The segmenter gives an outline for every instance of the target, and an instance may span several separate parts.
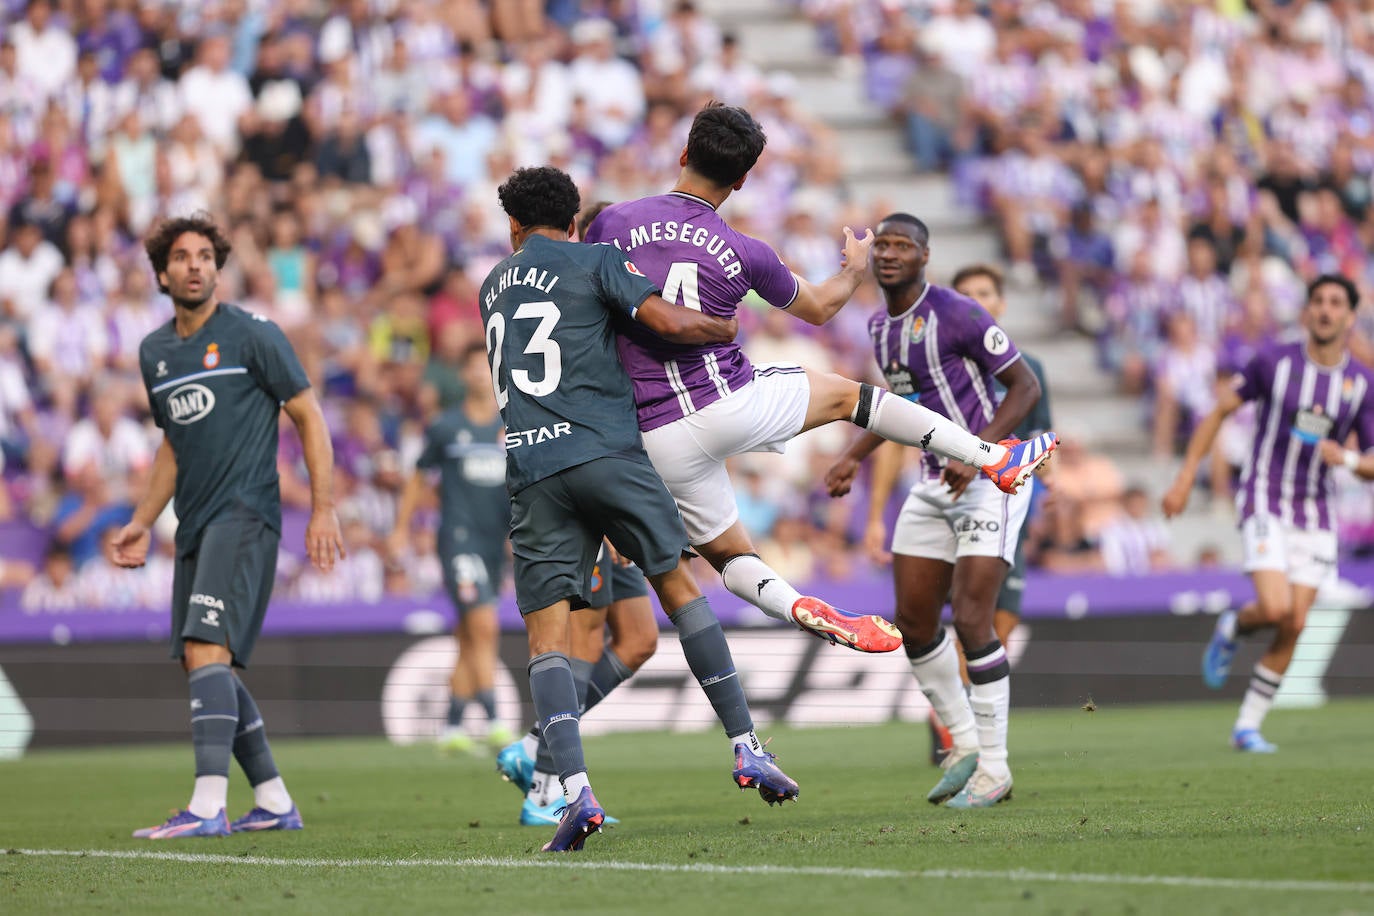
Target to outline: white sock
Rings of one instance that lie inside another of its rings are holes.
[[[791,610],[796,601],[802,597],[790,584],[757,556],[752,554],[743,554],[729,559],[721,573],[722,579],[728,590],[737,597],[757,607],[774,619],[791,622]]]
[[[740,735],[729,736],[730,747],[732,754],[736,745],[742,743],[746,744],[755,754],[761,754],[763,751],[763,744],[752,729],[748,732]]]
[[[1009,776],[1007,740],[1009,712],[1010,677],[1002,677],[989,683],[972,685],[969,701],[976,721],[979,747],[979,768],[996,778],[1003,779]]]
[[[196,776],[192,798],[187,807],[188,811],[200,818],[211,818],[216,816],[226,807],[227,799],[228,778],[224,776]]]
[[[576,800],[583,788],[591,788],[586,771],[581,771],[570,776],[562,781],[564,798],[570,804]]]
[[[851,421],[884,438],[921,449],[977,467],[1000,462],[1009,451],[1004,446],[986,442],[947,418],[921,405],[873,387],[871,404],[867,404],[862,393]]]
[[[522,747],[530,758],[534,758],[538,752],[538,747],[539,737],[535,732],[531,731],[525,734],[520,740]]]
[[[561,794],[563,788],[554,774],[539,771],[535,771],[527,798],[535,805],[539,807],[546,807],[553,799],[555,793]]]
[[[936,649],[916,659],[909,659],[912,670],[920,688],[950,734],[954,744],[954,754],[961,757],[979,747],[973,711],[960,677],[958,660],[953,640],[946,635]]]
[[[285,814],[293,808],[293,802],[282,778],[278,776],[253,787],[255,801],[255,805],[274,814]]]
[[[1232,642],[1236,641],[1237,633],[1238,613],[1225,612],[1219,617],[1216,628],[1217,630],[1227,641]]]
[[[1284,675],[1274,672],[1258,662],[1254,668],[1250,683],[1242,702],[1234,728],[1238,731],[1248,729],[1259,730],[1272,705]]]

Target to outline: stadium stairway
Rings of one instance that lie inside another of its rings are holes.
[[[852,199],[914,212],[928,224],[932,237],[932,279],[947,281],[955,266],[976,261],[1001,262],[995,233],[985,219],[956,201],[953,185],[943,174],[917,174],[897,124],[865,97],[860,73],[847,68],[821,47],[817,29],[787,0],[701,0],[701,10],[738,35],[746,58],[766,73],[783,71],[795,78],[797,104],[841,133],[845,188]],[[1111,454],[1128,483],[1139,483],[1155,496],[1161,495],[1174,474],[1178,462],[1157,462],[1151,457],[1146,415],[1138,398],[1116,394],[1113,379],[1099,368],[1090,340],[1058,329],[1053,291],[1009,288],[1010,311],[1005,324],[1017,343],[1043,360],[1052,390],[1057,429],[1097,451]],[[1175,559],[1189,564],[1203,545],[1218,546],[1227,562],[1239,563],[1239,546],[1231,519],[1209,512],[1206,499],[1196,499],[1187,517],[1169,525]]]

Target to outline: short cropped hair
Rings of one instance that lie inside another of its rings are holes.
[[[1337,285],[1346,291],[1352,311],[1358,309],[1359,293],[1355,283],[1343,275],[1329,273],[1320,275],[1309,284],[1307,292],[1307,301],[1311,301],[1318,289],[1325,285]]]
[[[690,128],[687,143],[687,166],[719,187],[730,187],[742,179],[757,162],[767,142],[763,128],[746,109],[712,101],[697,113]]]
[[[580,208],[580,194],[571,177],[559,169],[549,166],[518,168],[497,190],[503,210],[526,228],[542,227],[565,231],[571,226]]]
[[[953,277],[950,286],[956,289],[966,281],[978,277],[986,277],[993,285],[998,295],[1003,295],[1003,286],[1004,278],[1002,272],[994,266],[984,263],[975,263],[964,267],[958,270]]]
[[[897,212],[888,215],[878,222],[879,224],[891,222],[905,223],[914,227],[920,235],[923,244],[928,244],[930,236],[929,230],[926,224],[914,215],[904,212]]]
[[[232,244],[208,212],[199,211],[188,216],[170,218],[161,222],[145,240],[144,247],[154,271],[160,291],[167,294],[168,290],[159,277],[167,268],[171,249],[176,240],[183,234],[194,233],[202,236],[209,240],[213,246],[217,270],[223,268],[232,250]]]

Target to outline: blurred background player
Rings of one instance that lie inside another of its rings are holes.
[[[950,733],[953,747],[943,764],[945,772],[927,800],[959,808],[987,808],[1009,798],[1013,782],[1008,764],[1009,662],[993,624],[998,595],[1013,559],[1032,493],[1029,488],[1006,494],[967,464],[942,461],[927,451],[920,480],[912,486],[897,521],[891,543],[897,599],[896,618],[916,680]],[[1012,431],[1024,421],[1041,395],[1039,383],[1008,336],[984,309],[958,293],[926,282],[929,235],[926,225],[910,214],[896,213],[877,225],[872,266],[887,307],[868,322],[878,362],[894,395],[923,400],[968,431],[1014,444]],[[873,470],[866,540],[871,551],[879,551],[888,539],[883,513],[900,471],[902,449],[869,432],[856,440],[826,476],[832,496],[847,493],[860,462],[882,445]],[[965,695],[956,649],[939,620],[948,595],[955,629],[967,657],[971,690]],[[1055,448],[1053,433],[1030,441],[1047,455]],[[998,399],[994,384],[1005,385],[1005,395]]]
[[[740,518],[724,460],[751,451],[780,451],[802,431],[845,419],[888,439],[923,448],[985,470],[1010,491],[1034,470],[1033,445],[1010,449],[985,442],[935,412],[838,375],[782,364],[753,367],[736,342],[694,347],[670,346],[637,328],[621,324],[618,347],[633,382],[645,447],[680,508],[692,545],[720,573],[728,590],[776,619],[788,621],[828,641],[871,653],[896,650],[901,634],[880,615],[844,613],[817,598],[804,597],[760,557]],[[771,247],[731,228],[715,211],[743,185],[767,143],[762,127],[745,109],[711,103],[696,113],[679,160],[682,169],[671,193],[608,206],[589,227],[587,241],[612,243],[629,255],[671,302],[704,314],[731,317],[748,291],[814,325],[827,323],[851,297],[866,275],[871,235],[858,238],[846,227],[841,271],[817,284],[791,273]]]
[[[685,658],[723,725],[735,756],[734,782],[742,789],[756,788],[769,804],[797,797],[798,785],[778,769],[759,741],[720,623],[693,579],[683,552],[688,540],[676,508],[642,448],[629,380],[612,349],[611,314],[644,324],[667,339],[689,344],[728,340],[737,332],[737,322],[671,306],[630,260],[610,247],[568,243],[579,206],[579,191],[565,172],[546,167],[516,170],[498,190],[508,217],[513,254],[491,270],[478,298],[487,319],[487,344],[498,400],[507,429],[507,485],[512,497],[512,538],[518,605],[528,630],[530,687],[543,738],[557,767],[568,807],[545,851],[577,850],[606,817],[592,790],[581,748],[577,692],[569,661],[572,606],[585,604],[595,557],[605,536],[643,569],[680,636]]]
[[[1161,503],[1167,517],[1180,515],[1188,503],[1199,466],[1209,453],[1222,421],[1249,400],[1258,403],[1258,425],[1237,497],[1245,567],[1254,585],[1257,599],[1240,610],[1221,613],[1203,659],[1203,677],[1208,686],[1220,689],[1229,673],[1239,637],[1265,629],[1275,629],[1269,647],[1256,665],[1231,733],[1232,746],[1244,752],[1273,753],[1278,747],[1262,737],[1261,728],[1290,663],[1310,609],[1321,588],[1337,580],[1337,543],[1331,504],[1331,466],[1344,466],[1365,479],[1374,479],[1374,458],[1345,448],[1353,440],[1362,449],[1374,448],[1374,373],[1350,358],[1349,341],[1359,302],[1357,287],[1345,276],[1326,274],[1311,281],[1301,316],[1306,340],[1267,343],[1230,381],[1219,386],[1217,405],[1191,435],[1184,463]]]
[[[172,298],[176,316],[143,339],[139,360],[153,416],[165,435],[154,459],[147,490],[130,521],[114,538],[114,561],[124,567],[140,567],[147,561],[151,525],[175,494],[177,555],[172,596],[172,653],[188,673],[196,780],[190,803],[159,826],[137,830],[133,836],[152,839],[226,835],[231,832],[302,829],[302,819],[275,766],[257,705],[233,667],[246,668],[263,622],[273,587],[281,522],[277,459],[279,414],[284,409],[299,434],[310,479],[313,510],[306,532],[306,549],[314,566],[326,572],[344,551],[332,495],[333,454],[326,423],[305,372],[277,325],[216,299],[216,283],[232,247],[208,215],[165,220],[144,244],[160,286]],[[255,807],[230,825],[225,814],[230,756],[236,758],[254,789]]]
[[[388,543],[393,557],[403,557],[409,548],[411,522],[427,486],[426,472],[438,471],[440,514],[436,544],[442,567],[444,585],[456,610],[455,635],[459,651],[450,682],[451,692],[446,726],[438,741],[441,747],[454,751],[474,751],[475,743],[462,724],[467,706],[477,702],[487,718],[486,739],[493,748],[507,744],[514,735],[497,717],[494,683],[500,633],[496,603],[505,575],[510,523],[510,502],[506,487],[502,421],[496,404],[484,344],[474,341],[463,353],[458,371],[466,393],[461,404],[445,411],[427,429],[415,473],[409,478],[397,506],[395,528]]]

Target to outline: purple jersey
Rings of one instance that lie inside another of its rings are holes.
[[[613,244],[627,253],[645,277],[662,287],[665,300],[726,319],[734,317],[739,303],[751,289],[776,308],[787,308],[797,295],[797,280],[769,245],[731,229],[707,201],[685,193],[676,192],[606,207],[588,229],[586,241]],[[663,426],[706,407],[752,381],[754,368],[736,343],[691,346],[668,343],[637,323],[618,326],[618,352],[632,380],[640,427],[646,431]]]
[[[1348,358],[1338,367],[1324,368],[1307,358],[1305,341],[1272,344],[1263,348],[1234,379],[1240,398],[1258,402],[1257,429],[1252,451],[1244,469],[1237,501],[1241,520],[1268,514],[1303,530],[1332,530],[1329,504],[1331,481],[1328,466],[1321,460],[1318,446],[1324,438],[1344,442],[1353,430],[1363,450],[1374,446],[1374,398],[1369,397],[1374,374]]]
[[[876,358],[893,393],[921,403],[977,435],[992,420],[1000,399],[994,377],[1022,357],[1017,348],[988,312],[975,301],[949,289],[929,284],[911,308],[894,317],[882,309],[868,320]],[[929,475],[938,476],[942,462],[928,451],[923,459]]]

